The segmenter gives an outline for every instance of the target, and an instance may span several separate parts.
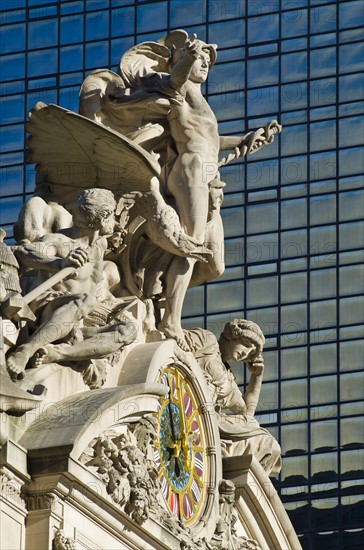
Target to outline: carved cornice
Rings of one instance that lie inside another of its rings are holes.
[[[0,493],[5,500],[12,503],[24,508],[24,498],[22,494],[23,481],[19,479],[6,468],[0,468]]]

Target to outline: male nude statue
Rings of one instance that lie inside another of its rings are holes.
[[[215,247],[212,257],[208,258],[205,266],[201,263],[196,264],[196,259],[179,257],[174,258],[166,276],[166,307],[164,316],[158,328],[168,337],[174,338],[183,350],[187,348],[181,324],[181,315],[183,303],[187,288],[218,277],[224,271],[223,252],[223,227],[214,195],[223,186],[218,174],[218,155],[220,150],[234,150],[234,154],[229,155],[229,160],[237,158],[247,150],[246,144],[252,133],[242,137],[225,137],[219,136],[216,117],[201,92],[201,84],[207,80],[209,69],[216,57],[215,46],[196,39],[194,34],[191,40],[186,40],[183,47],[172,50],[172,67],[169,85],[182,96],[182,100],[173,105],[168,117],[171,135],[174,140],[178,155],[167,179],[167,190],[174,197],[183,230],[199,244],[212,243]],[[187,34],[183,31],[173,31],[177,33]]]
[[[114,222],[114,214],[116,203],[112,192],[104,189],[90,189],[82,192],[73,207],[73,226],[58,233],[46,235],[38,241],[18,248],[15,253],[21,266],[38,270],[43,280],[66,267],[77,268],[74,274],[62,280],[38,298],[32,305],[40,315],[39,326],[26,342],[18,347],[15,352],[9,354],[7,361],[7,368],[12,380],[24,378],[24,371],[29,361],[37,351],[53,342],[61,340],[70,334],[73,328],[94,309],[96,302],[96,293],[103,276],[104,264],[104,256],[107,246],[106,236],[113,234]],[[114,333],[110,338],[115,340]],[[118,328],[114,324],[114,331]]]

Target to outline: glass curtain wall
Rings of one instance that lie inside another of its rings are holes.
[[[265,379],[257,418],[280,440],[284,455],[283,468],[275,483],[305,549],[363,548],[363,418],[363,355],[364,290],[363,263],[364,227],[363,170],[363,4],[361,0],[326,1],[322,0],[163,0],[86,0],[69,1],[5,0],[0,7],[0,110],[1,116],[0,165],[1,199],[0,222],[7,232],[7,241],[12,242],[12,226],[23,203],[34,189],[34,166],[26,164],[24,119],[37,100],[77,111],[79,86],[88,73],[102,66],[116,71],[121,54],[136,43],[160,38],[168,29],[181,28],[219,46],[217,63],[210,75],[205,91],[219,122],[221,134],[242,134],[276,118],[285,127],[280,137],[269,147],[222,170],[222,178],[226,183],[223,216],[225,228],[225,273],[218,281],[190,290],[184,309],[184,327],[204,326],[218,335],[227,319],[243,316],[259,323],[267,336]],[[244,385],[244,372],[233,364],[238,381]]]

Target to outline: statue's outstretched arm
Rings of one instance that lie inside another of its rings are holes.
[[[190,74],[194,61],[198,58],[199,54],[197,50],[198,46],[195,42],[195,40],[198,37],[194,34],[191,40],[188,40],[185,45],[185,49],[184,54],[178,62],[173,66],[171,73],[171,77],[170,84],[173,89],[180,92],[184,84],[188,81]]]
[[[273,142],[275,134],[280,133],[282,128],[282,126],[275,120],[271,120],[263,128],[259,128],[258,130],[249,132],[242,136],[220,136],[220,150],[235,150],[225,157],[219,162],[219,166],[223,166],[240,157],[257,152],[263,147]]]

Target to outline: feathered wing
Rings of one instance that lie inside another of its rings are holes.
[[[31,114],[27,129],[31,137],[28,141],[30,161],[36,163],[38,171],[45,173],[57,200],[64,204],[66,194],[68,200],[78,195],[81,190],[96,187],[110,189],[119,195],[133,191],[149,191],[151,178],[160,174],[160,166],[154,157],[145,150],[123,135],[89,119],[55,105],[50,105],[35,109]]]

